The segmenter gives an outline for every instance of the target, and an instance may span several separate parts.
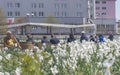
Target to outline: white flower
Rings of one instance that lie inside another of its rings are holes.
[[[2,72],[0,72],[0,75],[4,75],[4,73]]]
[[[56,75],[58,73],[57,66],[53,66],[55,67],[51,68],[51,70],[53,74],[54,75]]]
[[[4,57],[9,60],[11,58],[11,54],[8,54]]]
[[[34,46],[33,49],[33,51],[37,52],[41,50],[36,46]]]
[[[2,56],[0,56],[0,62],[2,60]]]
[[[2,69],[2,66],[0,66],[0,69]]]
[[[51,61],[50,59],[48,63],[51,64],[53,63],[53,59],[51,59]]]
[[[111,75],[110,72],[110,67],[114,64],[115,58],[111,58],[113,59],[108,59],[103,62],[103,66],[107,68],[104,70],[104,75]]]
[[[4,50],[8,50],[8,47],[4,47]]]
[[[108,59],[103,62],[103,66],[106,67],[111,67],[114,63],[115,59],[114,58],[112,59]]]
[[[97,66],[101,67],[99,66],[102,66],[102,64],[103,63],[99,62],[98,61]]]
[[[18,46],[16,42],[14,45],[16,48]]]
[[[37,55],[40,61],[43,61],[44,58],[42,58],[44,57],[39,54]]]
[[[21,68],[16,68],[15,72],[16,74],[17,75],[21,75],[20,72],[21,72]]]
[[[10,73],[9,72],[5,72],[4,75],[10,75]]]

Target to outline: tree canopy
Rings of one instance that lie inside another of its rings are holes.
[[[44,23],[49,23],[53,24],[58,23],[58,22],[54,16],[53,15],[49,15],[47,16],[49,17],[45,18]]]
[[[0,7],[0,34],[5,34],[8,29],[7,22],[5,15],[2,9]]]

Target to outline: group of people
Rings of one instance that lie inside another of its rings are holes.
[[[22,48],[21,47],[18,37],[17,39],[16,37],[11,31],[7,31],[6,35],[3,39],[3,40],[4,47],[10,48],[14,48],[16,44],[16,47]],[[49,43],[49,42],[52,44],[58,44],[60,42],[58,38],[57,39],[53,33],[51,36],[50,42],[49,40],[48,40],[46,36],[43,36],[43,40],[42,38],[41,43]],[[34,44],[34,40],[29,32],[27,35],[26,33],[27,40],[26,38],[26,42],[32,42],[30,43]]]
[[[19,40],[11,31],[7,31],[6,35],[3,39],[3,41],[4,47],[11,48],[11,49],[15,47],[17,47],[21,48],[21,46]],[[31,34],[28,33],[26,36],[27,36],[26,42],[29,42],[34,43],[33,38],[32,39]]]
[[[91,41],[96,43],[101,42],[105,42],[105,38],[104,35],[101,34],[97,35],[90,35],[90,37],[87,36],[85,32],[86,31],[82,31],[80,38],[80,41],[82,44],[83,40],[87,41]],[[74,36],[74,34],[70,33],[68,38],[67,39],[68,44],[70,42],[72,42],[76,40],[76,38]],[[51,38],[50,43],[55,44],[59,43],[59,39],[58,39],[53,35],[51,35],[52,40]],[[110,33],[108,37],[109,40],[112,41],[113,41],[114,37],[112,33]],[[44,36],[42,40],[42,43],[46,43],[50,41],[47,40],[47,37]]]
[[[4,43],[4,47],[13,48],[16,43],[17,47],[21,48],[19,41],[19,39],[15,37],[15,36],[11,31],[7,31],[6,35],[3,40]],[[90,37],[87,37],[87,36],[83,30],[81,34],[80,41],[82,44],[83,40],[88,41],[92,41],[96,43],[99,42],[105,42],[105,37],[104,36],[100,34],[99,36],[94,35],[90,35]],[[53,34],[51,34],[51,38],[52,39],[48,40],[47,36],[43,36],[42,40],[41,38],[41,43],[45,43],[58,44],[60,42],[58,38],[55,38],[57,37]],[[29,32],[27,35],[26,33],[27,40],[26,38],[26,42],[32,42],[30,43],[34,44],[34,40]],[[74,41],[77,39],[73,36],[75,35],[71,33],[71,35],[70,33],[68,38],[67,39],[68,44],[69,43]],[[112,42],[114,38],[114,36],[110,33],[108,37],[108,40],[109,38]]]

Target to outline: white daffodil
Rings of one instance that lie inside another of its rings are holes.
[[[40,62],[43,61],[44,57],[43,59],[43,55],[42,57],[39,53],[37,56],[38,56]]]
[[[0,75],[4,75],[4,73],[2,72],[0,72]]]
[[[0,61],[1,61],[3,57],[0,55]]]
[[[22,75],[20,74],[21,72],[21,68],[16,68],[15,73],[17,75]]]
[[[9,72],[5,72],[4,75],[10,75],[10,73]]]
[[[8,60],[11,58],[11,54],[8,54],[4,57]]]
[[[110,70],[111,66],[114,64],[115,58],[111,58],[113,59],[108,59],[103,62],[103,66],[105,67],[104,74],[105,75],[111,75]]]
[[[58,74],[57,66],[53,66],[55,67],[51,68],[51,70],[53,74],[54,75]]]
[[[36,46],[34,46],[32,50],[35,52],[39,52],[41,50]]]
[[[4,67],[0,66],[0,70],[1,69]]]
[[[8,47],[4,47],[4,50],[8,50]]]

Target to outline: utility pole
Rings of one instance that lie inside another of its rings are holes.
[[[96,33],[96,27],[93,20],[95,19],[94,13],[95,14],[95,11],[94,10],[96,9],[94,8],[95,7],[95,4],[94,3],[95,3],[95,0],[92,0],[92,3],[91,0],[88,0],[88,21],[87,21],[89,24],[94,24],[94,29],[92,29],[92,32],[94,34]],[[91,10],[93,8],[93,10]],[[92,11],[94,11],[93,13]],[[93,3],[93,4],[92,4]]]

